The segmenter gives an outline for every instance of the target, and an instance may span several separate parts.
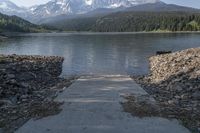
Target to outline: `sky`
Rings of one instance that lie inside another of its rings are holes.
[[[199,8],[200,10],[200,0],[162,0],[163,2],[175,4],[186,6],[197,8]],[[32,6],[37,4],[37,5],[46,3],[47,2],[51,0],[9,0],[20,6],[24,6],[27,7]]]
[[[43,4],[51,0],[9,0],[11,1],[18,5],[18,6],[22,6],[29,7],[35,5]]]

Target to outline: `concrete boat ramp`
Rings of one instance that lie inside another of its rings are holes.
[[[64,105],[62,107],[62,111],[59,115],[52,116],[37,120],[30,120],[19,129],[15,133],[190,133],[187,129],[180,125],[177,120],[169,120],[162,118],[153,117],[145,118],[138,118],[137,116],[133,117],[128,113],[124,112],[120,102],[124,102],[123,95],[134,94],[135,96],[144,95],[148,94],[140,87],[128,76],[113,76],[87,76],[79,78],[76,82],[59,95],[56,100],[60,101],[64,101]]]

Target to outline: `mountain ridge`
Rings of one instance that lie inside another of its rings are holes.
[[[0,12],[1,12],[8,15],[15,15],[23,18],[24,19],[36,24],[46,24],[51,25],[56,23],[60,23],[67,22],[71,21],[71,22],[76,24],[76,27],[78,27],[76,20],[84,19],[84,21],[89,22],[91,23],[100,18],[113,13],[122,12],[178,12],[200,12],[200,9],[198,9],[171,4],[167,4],[159,0],[52,0],[48,2],[45,4],[33,6],[29,8],[22,8],[16,5],[8,0],[0,0]],[[89,24],[84,22],[82,22],[87,25]],[[68,25],[72,25],[74,24],[70,24]],[[83,27],[83,24],[79,24],[82,25]]]
[[[70,19],[87,17],[98,17],[98,16],[102,17],[113,13],[122,12],[162,12],[178,12],[176,11],[183,12],[188,12],[186,11],[193,12],[200,12],[200,10],[198,9],[192,8],[181,6],[176,5],[172,4],[167,4],[163,2],[159,2],[157,3],[153,3],[155,4],[150,3],[127,8],[117,8],[113,9],[101,8],[92,11],[85,14],[81,14],[77,16],[76,15],[72,15],[72,17],[66,16],[65,15],[53,17],[52,16],[51,21],[48,22],[48,21],[45,23],[52,23],[58,21]],[[42,22],[40,23],[44,23],[46,22]]]
[[[38,23],[36,22],[40,19],[42,19],[52,17],[65,14],[66,15],[73,15],[82,14],[95,10],[99,8],[108,8],[113,9],[121,7],[132,7],[132,6],[144,4],[149,3],[153,3],[160,2],[160,0],[52,0],[44,4],[36,6],[33,6],[29,8],[22,8],[20,7],[8,0],[0,0],[0,12],[5,14],[8,15],[15,15],[23,18],[32,22]]]
[[[45,29],[41,26],[33,24],[17,16],[10,16],[0,13],[0,33],[5,32],[36,32],[45,31]]]
[[[50,23],[47,25],[52,26],[61,29],[65,31],[81,31],[102,32],[153,32],[151,31],[158,32],[166,32],[171,31],[169,32],[184,31],[199,31],[200,29],[200,13],[188,12],[155,12],[133,12],[129,11],[131,12],[118,12],[107,15],[100,17],[90,17],[86,18],[84,17],[80,18],[67,19],[63,21],[58,21]]]
[[[47,25],[59,28],[60,29],[71,31],[101,31],[105,32],[107,31],[106,27],[109,29],[108,26],[116,28],[116,30],[113,28],[112,30],[108,30],[108,31],[120,31],[117,26],[122,27],[123,31],[127,31],[132,25],[131,24],[129,28],[124,28],[122,21],[123,20],[133,24],[133,21],[135,21],[139,20],[138,24],[142,23],[146,22],[150,19],[150,20],[153,18],[150,18],[146,15],[147,14],[151,16],[160,20],[162,18],[161,15],[165,15],[166,17],[165,21],[167,22],[167,18],[172,19],[172,20],[176,25],[177,21],[175,23],[176,18],[181,21],[181,19],[179,15],[184,19],[190,19],[194,15],[199,18],[200,10],[181,6],[174,5],[162,3],[150,4],[152,3],[148,4],[140,5],[133,7],[120,9],[113,12],[109,10],[109,11],[106,12],[106,10],[102,9],[103,13],[99,13],[99,11],[94,14],[93,13],[93,12],[81,15],[81,16],[74,17],[68,18],[64,18],[64,15],[60,20],[57,15],[57,17],[46,23]],[[187,21],[183,24],[179,21],[180,25],[185,25],[182,27],[178,29],[182,30],[189,29],[191,23],[192,24],[196,25],[196,22],[191,20],[192,21],[184,20]],[[154,20],[152,20],[152,21],[156,23],[151,25],[156,25],[158,22]],[[140,18],[145,18],[147,18],[142,20],[145,22],[141,22]],[[164,29],[168,29],[173,30],[170,28],[161,28]],[[139,14],[142,15],[140,17],[137,15],[135,14]],[[197,21],[197,25],[199,25],[199,21]],[[149,25],[150,24],[146,23],[147,24],[143,26]],[[154,28],[158,31],[160,29]],[[135,20],[134,17],[138,17]],[[169,22],[170,24],[169,25],[174,25]],[[135,26],[137,23],[134,22]],[[165,22],[162,22],[167,25]],[[102,31],[101,29],[100,27],[102,27]],[[195,29],[199,29],[198,27]],[[135,28],[134,30],[131,31],[135,31]],[[177,27],[179,26],[174,26]]]

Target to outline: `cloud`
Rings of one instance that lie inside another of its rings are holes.
[[[180,5],[192,7],[196,8],[200,8],[200,0],[161,0],[167,3],[177,4]]]
[[[20,6],[27,6],[25,7],[36,5],[42,4],[47,2],[51,0],[9,0]]]

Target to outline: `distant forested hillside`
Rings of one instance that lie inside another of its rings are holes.
[[[127,31],[196,31],[200,30],[200,13],[196,13],[176,12],[123,12],[121,13],[117,13],[113,14],[97,19],[96,23],[92,26],[92,30],[96,31],[105,32],[116,31],[120,32]]]
[[[29,22],[16,16],[8,16],[0,13],[0,32],[37,32],[44,31],[44,28],[41,26],[36,25]]]
[[[60,21],[52,22],[54,23],[45,24],[51,27],[54,27],[63,31],[63,30],[66,31],[90,31],[92,30],[92,26],[97,22],[95,21],[99,18],[97,17],[88,17],[84,18],[74,18]]]
[[[200,29],[200,13],[192,12],[175,12],[177,11],[169,12],[140,12],[130,11],[128,12],[120,12],[114,13],[104,16],[95,17],[81,18],[68,19],[63,21],[52,23],[48,25],[54,26],[61,29],[69,31],[86,31],[107,32],[128,32],[149,31],[199,31]]]

